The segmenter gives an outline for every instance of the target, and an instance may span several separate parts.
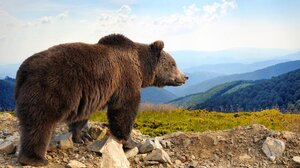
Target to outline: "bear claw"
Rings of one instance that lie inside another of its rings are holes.
[[[80,144],[84,144],[85,142],[92,141],[92,137],[86,132],[82,131],[80,134],[76,134],[74,135],[73,133],[72,140],[75,144],[76,143]]]

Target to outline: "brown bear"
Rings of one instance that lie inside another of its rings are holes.
[[[109,122],[109,128],[112,135],[122,143],[126,143],[130,137],[131,132],[137,112],[140,101],[140,96],[141,88],[152,86],[178,86],[184,84],[187,78],[177,67],[175,61],[167,52],[163,51],[164,43],[161,41],[156,41],[149,45],[134,42],[122,35],[118,34],[113,34],[101,38],[97,44],[73,43],[61,44],[35,54],[24,61],[17,72],[15,92],[16,106],[17,104],[16,113],[19,120],[21,132],[21,147],[19,155],[19,163],[37,166],[45,165],[49,162],[45,159],[46,150],[56,125],[60,122],[65,122],[69,124],[70,128],[73,132],[73,140],[78,142],[81,141],[80,130],[84,125],[91,114],[96,111],[107,106],[107,115]]]

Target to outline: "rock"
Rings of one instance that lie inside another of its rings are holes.
[[[109,137],[110,136],[104,136],[106,137],[102,138],[102,140],[96,140],[91,144],[87,146],[87,148],[90,152],[91,151],[99,153],[102,153],[100,152],[103,147],[107,141]]]
[[[100,151],[102,154],[103,159],[101,165],[102,168],[129,168],[130,166],[130,164],[125,155],[122,146],[123,145],[119,143],[111,137],[109,137],[107,141],[103,147]]]
[[[178,165],[180,165],[182,162],[181,161],[177,159],[176,161],[175,159],[175,164]]]
[[[66,167],[69,168],[84,168],[87,166],[85,165],[84,164],[80,162],[75,160],[71,160],[67,165]]]
[[[5,159],[2,157],[0,157],[0,164],[1,164],[5,163]]]
[[[300,164],[300,156],[295,156],[291,159],[293,159],[293,161],[299,164]]]
[[[102,131],[101,133],[97,138],[97,140],[101,140],[100,141],[107,135],[108,129],[106,126]]]
[[[282,137],[285,139],[292,139],[297,135],[295,133],[287,131],[282,131]]]
[[[56,142],[52,140],[49,144],[47,148],[47,151],[54,151],[58,146],[57,142]]]
[[[147,166],[157,165],[161,162],[155,161],[146,161],[145,164]]]
[[[151,152],[155,147],[154,141],[153,143],[151,140],[147,139],[144,143],[143,142],[139,148],[139,153],[143,154],[146,153]]]
[[[161,144],[163,148],[170,148],[171,146],[171,142],[167,140],[160,140],[160,144]]]
[[[285,149],[285,143],[282,141],[278,139],[267,137],[267,138],[263,144],[262,149],[263,151],[266,155],[271,161],[275,161],[276,157],[277,157],[281,156]]]
[[[18,132],[15,132],[14,134],[6,138],[0,145],[0,153],[10,154],[15,152],[16,150],[19,139],[20,138]]]
[[[70,132],[62,134],[61,134],[54,137],[53,141],[58,144],[56,145],[61,149],[68,149],[73,148],[72,133]]]
[[[153,150],[150,154],[146,156],[145,160],[148,161],[157,161],[161,163],[167,163],[172,164],[172,163],[168,154],[162,149],[157,148]]]
[[[183,140],[183,145],[185,148],[191,144],[191,140],[187,138]]]
[[[139,151],[137,147],[133,147],[135,148],[130,149],[125,152],[126,158],[131,158],[135,156],[139,153]]]
[[[94,140],[97,139],[103,130],[100,126],[96,125],[95,126],[91,126],[89,130],[89,133],[90,135]]]
[[[247,154],[245,153],[239,156],[239,160],[244,161],[250,160],[252,158]]]
[[[198,162],[197,161],[193,161],[189,163],[187,167],[190,168],[196,168],[198,164]]]
[[[163,148],[159,141],[159,138],[156,137],[154,140],[154,146],[155,144],[154,148],[157,148],[162,149]]]

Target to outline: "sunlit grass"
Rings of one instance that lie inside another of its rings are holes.
[[[182,109],[175,109],[177,110],[163,111],[147,111],[139,112],[135,122],[134,128],[139,129],[142,133],[154,136],[162,135],[167,133],[179,131],[188,132],[201,132],[209,130],[220,130],[229,129],[238,126],[244,126],[254,124],[262,124],[271,129],[276,130],[287,130],[291,131],[300,132],[300,114],[283,114],[276,110],[266,110],[258,112],[248,112],[230,113],[210,112],[203,110],[195,110],[191,111]],[[91,116],[91,120],[96,121],[107,122],[106,116],[106,112],[98,112]]]

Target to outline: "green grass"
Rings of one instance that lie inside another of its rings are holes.
[[[220,130],[229,129],[238,126],[244,126],[254,124],[262,124],[271,129],[276,130],[287,130],[296,132],[300,132],[300,114],[283,114],[276,110],[266,110],[259,112],[248,112],[230,113],[210,112],[203,110],[196,110],[190,111],[182,109],[175,109],[177,110],[165,111],[149,111],[139,112],[136,119],[134,127],[135,129],[139,129],[143,134],[147,134],[153,136],[157,136],[172,132],[180,131],[187,132],[201,132],[209,130]],[[96,121],[107,122],[106,112],[98,112],[91,116],[91,120]]]

